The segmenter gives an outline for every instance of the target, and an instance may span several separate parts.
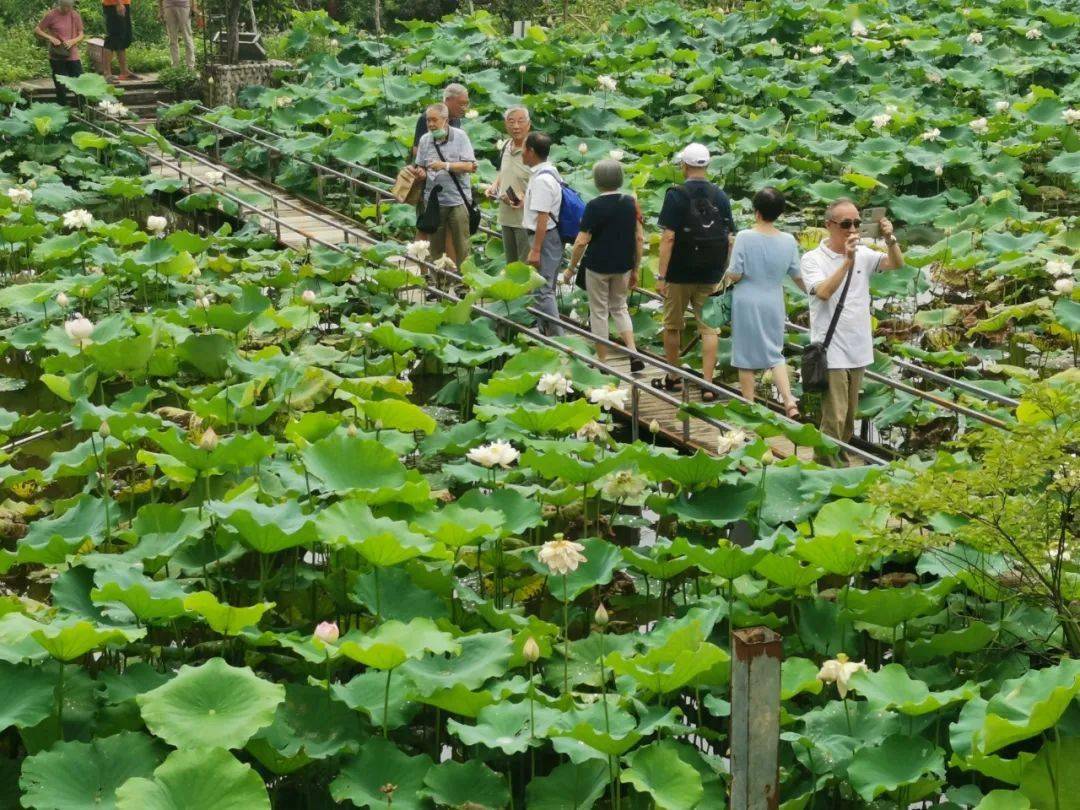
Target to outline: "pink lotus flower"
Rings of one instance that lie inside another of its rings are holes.
[[[313,637],[327,644],[333,644],[337,642],[340,632],[337,624],[332,622],[321,622],[314,630]]]

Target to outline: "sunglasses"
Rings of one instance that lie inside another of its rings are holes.
[[[861,219],[855,218],[857,219],[832,220],[833,223],[837,225],[842,229],[847,230],[860,227],[862,223]]]

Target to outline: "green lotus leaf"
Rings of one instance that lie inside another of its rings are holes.
[[[924,682],[913,679],[901,664],[889,664],[874,672],[858,672],[850,679],[850,688],[866,697],[871,703],[895,709],[906,715],[915,716],[930,713],[957,702],[969,700],[979,694],[977,685],[968,683],[954,689],[935,692],[930,691]]]
[[[460,684],[456,684],[450,687],[437,689],[427,694],[412,693],[417,702],[436,707],[449,713],[465,717],[477,717],[484,708],[496,702],[496,698],[487,690],[472,690]]]
[[[478,689],[489,679],[504,675],[509,668],[512,649],[511,632],[505,631],[478,634],[459,637],[460,654],[452,658],[437,656],[409,662],[403,667],[403,671],[422,694],[430,694],[452,682],[468,689]]]
[[[383,567],[393,566],[430,551],[434,546],[428,538],[409,529],[407,523],[386,518],[376,518],[366,504],[351,499],[340,501],[318,514],[318,531],[325,542],[333,547],[354,549],[363,555],[371,564]]]
[[[760,498],[758,485],[744,481],[739,483],[707,487],[690,493],[684,492],[664,506],[665,512],[683,521],[721,527],[745,518],[752,503]]]
[[[115,791],[129,779],[150,777],[160,760],[154,741],[142,733],[126,731],[111,736],[96,738],[89,742],[59,742],[50,749],[28,758],[23,765],[20,782],[23,791],[22,805],[37,810],[108,810],[116,807]]]
[[[1062,297],[1056,303],[1053,310],[1056,321],[1072,334],[1080,334],[1080,302],[1074,301],[1068,298]]]
[[[458,501],[436,510],[421,515],[413,522],[412,526],[424,532],[445,545],[455,549],[467,545],[472,545],[500,536],[504,518],[502,513],[493,509],[474,509],[464,508]]]
[[[483,298],[498,301],[515,301],[545,284],[544,280],[532,267],[521,262],[511,262],[499,273],[492,275],[469,266],[471,262],[461,269],[466,284]]]
[[[1032,806],[1028,797],[1017,791],[995,789],[986,794],[974,808],[974,810],[1029,810]]]
[[[781,700],[788,700],[802,693],[820,694],[824,683],[816,677],[820,668],[811,660],[799,657],[785,658],[781,665]]]
[[[1024,767],[1019,788],[1021,794],[1029,800],[1032,808],[1064,808],[1072,805],[1080,794],[1080,771],[1074,766],[1080,753],[1080,738],[1066,737],[1059,740],[1045,742],[1035,758]]]
[[[456,807],[467,805],[478,810],[499,810],[509,804],[510,796],[503,779],[478,760],[470,760],[464,763],[447,761],[433,767],[425,775],[423,793],[435,800],[438,804]]]
[[[918,639],[909,643],[907,653],[913,663],[922,664],[940,657],[947,657],[960,653],[972,653],[986,648],[998,634],[997,627],[981,622],[975,621],[966,627],[935,634],[928,638]]]
[[[422,706],[412,700],[413,687],[406,678],[391,678],[388,697],[386,692],[387,678],[383,672],[371,669],[353,678],[345,684],[335,683],[331,685],[331,692],[335,699],[343,703],[353,710],[361,712],[368,716],[373,726],[384,726],[384,714],[386,717],[386,725],[390,730],[408,725]]]
[[[424,793],[425,778],[433,766],[432,760],[426,755],[409,756],[388,741],[374,736],[362,746],[358,755],[344,764],[338,775],[330,785],[330,794],[336,802],[348,801],[358,807],[379,810],[388,806],[410,810],[422,810],[428,806]],[[388,796],[382,789],[385,785],[395,785],[392,796]]]
[[[549,730],[549,735],[557,740],[567,738],[575,740],[607,757],[612,756],[620,756],[632,748],[645,736],[634,729],[632,719],[625,714],[621,716],[631,722],[623,724],[617,723],[612,724],[609,716],[608,724],[617,726],[608,732],[590,722],[579,723],[568,729]]]
[[[406,480],[406,471],[395,453],[374,440],[350,437],[343,433],[335,433],[310,445],[301,454],[308,471],[333,491],[344,492],[355,490],[377,490],[383,488],[401,486]]]
[[[521,534],[534,527],[543,524],[542,508],[537,502],[512,489],[499,488],[493,491],[470,490],[458,499],[457,504],[463,508],[478,510],[499,510],[503,516],[503,531],[510,534]]]
[[[270,810],[271,806],[265,786],[258,773],[248,765],[239,762],[226,750],[219,748],[203,748],[195,750],[175,750],[153,773],[153,778],[131,778],[116,791],[116,810]]]
[[[556,599],[572,601],[585,592],[597,586],[610,583],[615,571],[625,567],[623,557],[618,547],[599,538],[589,538],[582,541],[584,548],[582,553],[587,559],[576,569],[565,577],[565,590],[563,577],[551,575],[548,581],[548,589]],[[550,575],[550,569],[535,556],[536,551],[532,551],[527,558],[534,570],[546,576]]]
[[[214,594],[208,591],[200,591],[186,596],[183,600],[183,610],[201,616],[214,631],[229,636],[239,635],[244,629],[258,625],[265,613],[274,607],[274,602],[263,602],[247,607],[237,607],[221,603]]]
[[[83,73],[77,77],[65,76],[59,76],[58,80],[74,93],[91,101],[95,101],[116,95],[117,91],[112,85],[105,81],[104,77],[97,73]]]
[[[637,791],[650,795],[656,807],[672,810],[682,810],[694,807],[702,799],[704,792],[701,776],[695,768],[682,760],[671,743],[658,742],[635,751],[625,758],[627,766],[620,774],[620,781],[632,785]]]
[[[120,628],[99,626],[84,620],[55,623],[34,631],[31,635],[50,655],[61,661],[73,661],[88,652],[112,645],[123,645],[141,638],[147,634],[144,628]]]
[[[419,431],[428,434],[434,433],[437,427],[434,419],[417,406],[409,402],[390,399],[365,402],[362,407],[365,417],[372,423],[381,422],[383,429],[397,430],[405,432]]]
[[[6,698],[0,703],[0,732],[13,725],[19,728],[33,727],[54,713],[56,702],[56,683],[51,679],[44,678],[41,669],[24,665],[0,661],[0,689]]]
[[[221,658],[215,658],[199,666],[182,666],[175,677],[167,683],[136,698],[144,720],[151,732],[177,748],[240,748],[260,729],[271,724],[278,706],[285,699],[285,687],[258,678],[251,669],[230,666]]]
[[[19,612],[13,611],[0,615],[0,661],[16,664],[26,661],[47,659],[48,653],[30,636],[33,631],[42,628],[43,624]]]
[[[871,802],[879,795],[914,786],[921,788],[914,796],[921,797],[927,788],[925,780],[931,780],[930,790],[935,789],[945,777],[945,767],[943,751],[928,740],[895,734],[888,737],[878,745],[864,747],[856,751],[847,770],[850,783],[865,801]]]
[[[639,470],[656,483],[673,482],[683,489],[696,489],[706,486],[716,486],[722,476],[732,465],[735,461],[728,457],[717,458],[699,450],[691,456],[647,455],[639,463]]]
[[[344,752],[355,753],[362,738],[362,731],[359,716],[337,700],[329,700],[325,689],[307,684],[289,683],[286,687],[285,701],[278,709],[272,725],[258,733],[255,739],[265,741],[281,756],[292,758],[301,753],[309,760],[323,759]]]
[[[540,435],[551,433],[566,433],[576,431],[589,422],[599,419],[601,411],[600,406],[591,404],[585,398],[538,408],[522,406],[508,413],[507,417],[513,422],[529,432]]]
[[[615,651],[608,655],[603,662],[616,674],[631,677],[638,688],[645,692],[661,694],[679,689],[692,682],[702,683],[701,678],[708,675],[710,681],[715,679],[710,673],[718,665],[725,663],[731,659],[724,650],[704,640],[704,634],[698,621],[694,622],[671,633],[664,642],[643,653],[629,657]]]
[[[421,658],[427,653],[458,655],[462,646],[448,633],[440,631],[430,619],[418,618],[407,623],[388,621],[378,626],[375,631],[354,640],[350,638],[342,641],[339,647],[341,654],[366,665],[383,670],[395,668],[411,658]]]
[[[96,588],[90,592],[90,598],[99,603],[118,602],[124,605],[141,621],[147,622],[162,619],[170,619],[183,614],[185,609],[184,598],[187,594],[174,580],[157,581],[147,578],[136,568],[124,567],[99,572],[95,577]]]
[[[833,574],[851,576],[862,571],[874,552],[849,534],[817,536],[799,541],[796,545],[795,552],[800,558]]]
[[[123,553],[122,557],[142,561],[158,560],[169,557],[189,540],[198,536],[209,523],[209,518],[200,517],[196,509],[183,509],[171,504],[146,504],[140,508],[131,526],[132,535],[139,541],[134,547]]]
[[[608,767],[604,762],[591,761],[580,764],[564,763],[556,767],[546,776],[532,778],[526,786],[525,802],[529,810],[564,810],[569,806],[583,810],[589,810],[603,794],[609,779]]]
[[[71,136],[71,141],[78,149],[87,150],[100,150],[112,143],[114,143],[113,139],[99,135],[86,131],[78,131]]]
[[[230,501],[214,501],[208,504],[209,511],[221,518],[223,522],[235,529],[246,546],[263,554],[272,554],[292,547],[309,545],[316,541],[319,535],[314,515],[304,514],[298,501],[290,500],[269,505],[259,503],[252,492]]]
[[[885,627],[894,627],[919,616],[925,615],[935,610],[940,603],[944,593],[931,593],[917,585],[910,585],[903,588],[882,588],[866,591],[855,589],[845,590],[844,606],[855,619]]]
[[[762,549],[747,551],[736,545],[722,545],[714,549],[690,542],[683,538],[677,538],[671,545],[671,552],[677,554],[685,554],[694,565],[703,570],[727,580],[733,580],[750,572],[768,553]]]
[[[526,701],[518,703],[502,702],[483,708],[477,716],[475,725],[465,724],[453,719],[447,721],[447,730],[456,736],[466,745],[481,745],[488,748],[502,751],[505,755],[514,755],[524,751],[532,745],[537,745],[536,731],[530,727],[530,704]]]
[[[1006,746],[1033,736],[1053,726],[1080,691],[1080,660],[1066,659],[1056,665],[1038,670],[1032,670],[1017,678],[1005,681],[997,694],[988,701],[985,722],[975,736],[975,747],[984,753],[990,754]]]

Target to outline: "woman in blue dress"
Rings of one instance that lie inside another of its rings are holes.
[[[739,370],[739,383],[743,397],[753,402],[755,394],[755,372],[772,368],[774,382],[781,396],[788,416],[794,418],[798,416],[798,405],[792,396],[787,370],[782,351],[785,325],[784,276],[788,274],[801,289],[806,290],[800,274],[800,257],[797,243],[793,236],[777,229],[773,224],[785,208],[785,198],[776,188],[766,187],[753,196],[755,223],[752,228],[741,231],[736,236],[726,278],[727,283],[734,284],[732,299],[732,365]]]

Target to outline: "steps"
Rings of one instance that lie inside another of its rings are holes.
[[[139,119],[155,118],[158,102],[171,103],[174,99],[173,91],[158,82],[156,73],[147,73],[138,80],[119,83],[114,86],[123,91],[119,96],[119,100]],[[17,88],[22,95],[32,102],[52,102],[56,100],[56,92],[51,78],[43,78],[21,82]]]

